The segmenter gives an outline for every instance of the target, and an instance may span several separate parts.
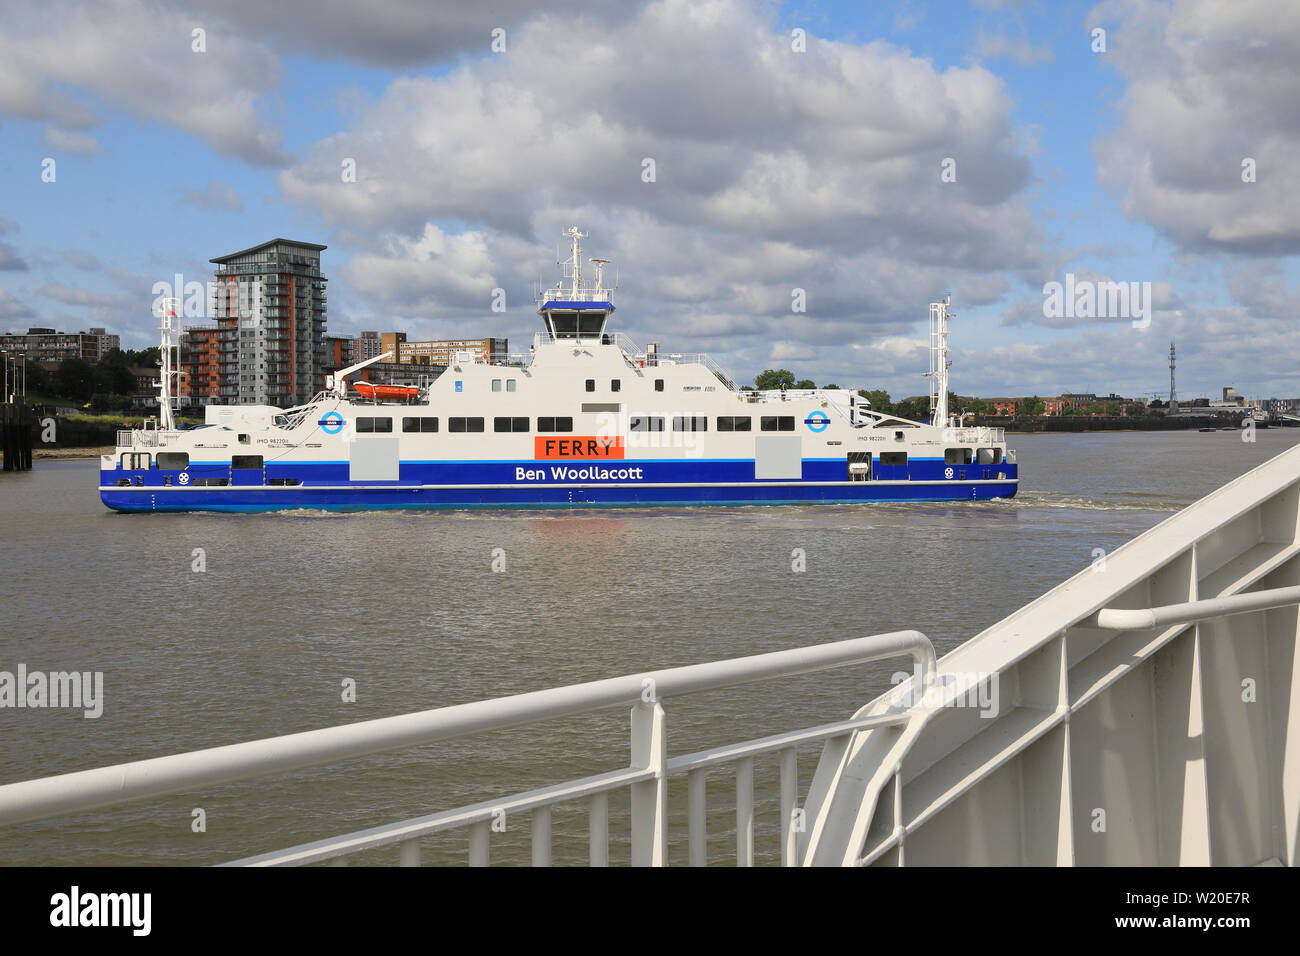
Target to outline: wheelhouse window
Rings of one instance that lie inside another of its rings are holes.
[[[449,425],[448,430],[453,433],[480,433],[484,431],[484,418],[480,417],[449,417],[448,421]]]
[[[752,419],[748,416],[718,416],[716,426],[718,432],[748,432],[752,430]]]
[[[529,432],[529,417],[494,417],[494,432]]]
[[[570,433],[573,431],[573,418],[568,416],[562,417],[539,416],[537,420],[537,432]]]
[[[636,432],[660,432],[664,431],[665,418],[657,416],[630,416],[629,421],[629,430]]]
[[[416,417],[412,416],[402,418],[402,432],[407,433],[438,432],[438,417]]]
[[[760,426],[762,431],[795,431],[795,420],[793,416],[761,416]]]
[[[673,431],[707,431],[707,416],[675,416],[673,419]]]
[[[391,417],[358,417],[356,420],[356,433],[392,433],[392,421]]]

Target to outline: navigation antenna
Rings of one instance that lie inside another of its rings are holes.
[[[950,293],[946,293],[943,302],[930,303],[930,371],[926,374],[930,381],[930,399],[931,425],[947,426],[948,422],[948,370],[952,364],[948,358],[948,326]]]
[[[175,430],[173,411],[171,384],[172,376],[178,373],[178,369],[173,365],[172,356],[173,348],[178,348],[174,336],[177,330],[174,321],[177,317],[178,299],[167,297],[159,300],[159,312],[161,337],[160,346],[160,366],[159,397],[160,421],[162,429],[169,431]]]
[[[589,260],[593,264],[594,270],[594,289],[597,299],[603,298],[602,294],[604,289],[604,268],[611,260],[604,258],[593,258]]]
[[[571,280],[571,295],[574,300],[578,300],[582,284],[581,255],[581,239],[587,237],[589,233],[582,233],[575,224],[563,234],[572,240],[572,253],[571,258],[557,263],[562,267],[562,277]]]

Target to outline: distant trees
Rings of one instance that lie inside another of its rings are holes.
[[[755,377],[755,385],[758,390],[769,390],[782,388],[783,383],[787,388],[792,387],[795,380],[794,373],[787,369],[767,369]]]
[[[892,412],[893,406],[888,392],[883,390],[872,390],[860,389],[857,394],[870,402],[873,410],[888,414]]]
[[[94,391],[95,368],[81,358],[67,358],[60,363],[54,378],[54,384],[60,395],[78,402],[88,402]]]
[[[809,379],[801,379],[793,387],[797,389],[816,389],[817,387],[814,381]]]

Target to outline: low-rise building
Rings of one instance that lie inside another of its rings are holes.
[[[25,333],[0,333],[0,351],[22,353],[32,362],[60,362],[74,357],[95,364],[110,350],[120,348],[120,336],[106,332],[106,328],[92,328],[87,331],[75,332],[59,332],[52,328],[32,327]]]

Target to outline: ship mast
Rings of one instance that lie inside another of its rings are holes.
[[[162,298],[159,304],[159,313],[161,322],[159,400],[161,429],[169,431],[175,430],[175,425],[173,412],[172,377],[178,370],[173,367],[173,349],[176,345],[174,337],[176,330],[174,321],[177,317],[176,310],[179,301],[174,298]]]
[[[948,326],[950,294],[945,294],[943,302],[930,303],[930,371],[926,374],[930,381],[930,400],[931,424],[945,427],[948,423],[948,370],[951,365],[948,355]]]

